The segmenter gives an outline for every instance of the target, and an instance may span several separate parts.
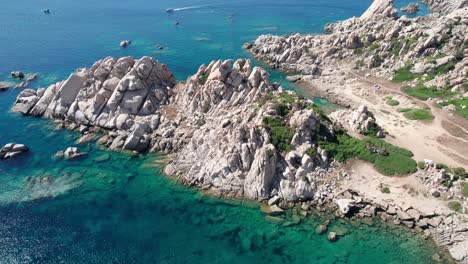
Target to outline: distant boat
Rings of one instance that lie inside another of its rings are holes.
[[[166,9],[167,14],[168,13],[172,13],[175,12],[175,9],[173,8],[170,8]]]
[[[50,14],[50,9],[44,9],[43,12],[47,14]]]

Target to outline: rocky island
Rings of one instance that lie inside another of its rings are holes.
[[[420,105],[427,104],[410,94],[443,93],[450,89],[450,95],[437,103],[441,106],[454,105],[452,112],[464,114],[460,100],[466,100],[467,40],[466,34],[468,25],[466,3],[444,5],[440,13],[412,19],[398,16],[391,0],[376,0],[363,16],[327,25],[327,35],[262,36],[245,46],[254,56],[272,66],[296,74],[289,79],[351,108],[327,116],[313,102],[270,81],[269,74],[260,67],[254,67],[249,59],[217,61],[201,66],[196,73],[183,82],[177,82],[167,66],[149,57],[104,58],[89,68],[79,69],[65,80],[37,90],[25,89],[18,96],[11,111],[55,120],[59,125],[82,133],[82,141],[98,138],[98,143],[114,151],[154,152],[168,154],[164,172],[184,184],[198,187],[223,197],[246,198],[265,202],[264,211],[272,215],[282,213],[285,208],[298,205],[305,214],[314,207],[329,210],[341,217],[374,217],[420,231],[448,250],[453,258],[468,264],[468,225],[464,212],[466,205],[466,147],[454,148],[453,153],[432,147],[417,148],[425,143],[415,139],[432,131],[410,134],[408,141],[402,140],[401,127],[392,128],[386,120],[401,119],[402,113],[414,111],[411,99]],[[458,115],[446,115],[449,110],[430,108],[441,121],[440,128],[430,138],[441,145],[445,145],[444,136],[450,137],[450,144],[466,144],[467,130],[452,119],[465,120]],[[380,106],[390,107],[398,99],[411,106],[410,110],[385,114]],[[402,127],[417,130],[430,125],[405,122]],[[393,84],[404,82],[408,95],[394,88]],[[446,206],[448,201],[460,204],[455,211]],[[337,233],[331,232],[327,235],[331,241],[338,240]],[[449,133],[455,129],[462,131],[460,137]],[[439,161],[451,164],[442,166]]]

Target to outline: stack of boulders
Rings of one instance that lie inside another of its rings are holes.
[[[384,132],[377,124],[373,114],[368,109],[366,105],[362,105],[352,110],[341,110],[333,112],[329,116],[335,123],[340,125],[345,128],[349,129],[355,132],[363,134],[375,133],[375,136],[381,138],[385,136]]]

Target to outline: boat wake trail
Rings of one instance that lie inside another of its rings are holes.
[[[181,11],[186,10],[197,9],[206,7],[210,7],[220,5],[223,3],[219,3],[217,4],[201,5],[195,6],[183,7],[179,8],[175,8],[172,10],[177,11]]]

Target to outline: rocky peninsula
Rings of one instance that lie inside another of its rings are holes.
[[[411,68],[411,75],[434,75],[430,81],[436,85],[450,78],[456,91],[463,90],[467,59],[453,48],[466,44],[466,9],[450,9],[443,14],[411,19],[398,17],[391,0],[376,0],[363,16],[327,26],[328,35],[262,36],[245,47],[257,57],[274,67],[301,74],[290,78],[307,84],[316,82],[324,95],[346,101],[352,108],[326,117],[314,103],[270,81],[269,74],[246,59],[215,61],[203,66],[184,82],[177,82],[167,66],[149,57],[138,59],[127,57],[117,59],[109,57],[99,61],[89,68],[79,69],[65,80],[37,90],[27,89],[21,92],[12,108],[13,112],[56,120],[58,126],[76,130],[83,134],[81,142],[98,139],[98,143],[114,151],[155,152],[168,154],[165,173],[183,184],[198,187],[223,197],[245,198],[267,202],[263,209],[268,214],[280,214],[286,207],[298,205],[305,214],[313,208],[331,210],[341,217],[377,217],[383,221],[401,224],[422,232],[447,249],[456,260],[468,263],[468,228],[465,215],[448,209],[445,199],[457,199],[465,203],[459,174],[439,167],[428,161],[418,170],[415,158],[419,161],[420,155],[391,144],[393,135],[374,104],[362,100],[366,91],[349,78],[349,74],[336,70],[337,66],[358,75],[367,72],[380,78],[387,78],[401,67]],[[447,53],[429,63],[423,57],[439,55],[442,48]],[[449,63],[453,66],[449,73],[436,70]],[[396,180],[388,176],[408,174],[413,176]],[[421,188],[415,196],[409,192],[414,185]],[[441,183],[449,177],[451,186],[444,188]],[[410,67],[405,63],[409,60],[414,62]],[[450,26],[450,35],[444,30]],[[426,36],[426,29],[433,33]]]

